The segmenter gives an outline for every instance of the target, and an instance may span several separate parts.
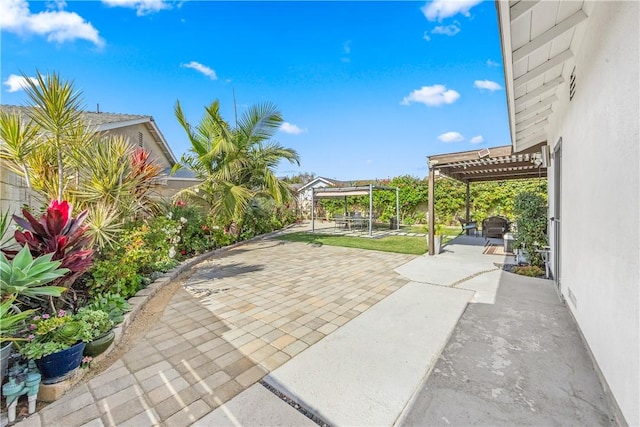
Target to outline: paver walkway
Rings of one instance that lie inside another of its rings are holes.
[[[198,265],[184,288],[175,294],[159,322],[140,342],[104,373],[77,387],[57,401],[25,420],[20,425],[65,426],[138,426],[155,425],[176,426],[189,425],[230,399],[297,354],[354,318],[408,282],[393,270],[416,256],[325,246],[318,246],[272,240],[263,240],[249,243],[218,255]]]
[[[504,262],[504,258],[482,254],[483,239],[463,235],[436,257],[423,257],[269,240],[255,241],[214,255],[210,260],[195,266],[184,287],[176,292],[159,321],[138,344],[102,374],[74,388],[70,393],[20,423],[24,426],[89,426],[292,425],[309,425],[308,420],[256,382],[266,376],[302,398],[305,403],[338,424],[361,425],[366,416],[353,420],[343,417],[358,396],[368,394],[357,388],[339,405],[314,392],[314,384],[322,385],[322,372],[326,372],[330,391],[341,381],[341,370],[331,369],[333,360],[361,361],[375,370],[375,360],[361,357],[378,349],[366,343],[388,342],[387,325],[393,337],[425,327],[425,318],[442,319],[437,308],[423,310],[428,304],[414,296],[436,292],[468,294],[474,291],[473,304],[463,315],[454,336],[425,384],[416,388],[397,421],[402,425],[497,424],[506,425],[530,424],[527,410],[535,416],[533,423],[603,425],[610,421],[604,395],[572,319],[546,281],[524,284],[517,276],[500,271],[493,263]],[[420,362],[420,355],[436,356],[403,342],[386,349],[392,358],[407,352],[407,361]],[[369,384],[374,402],[379,394],[374,388],[388,386],[393,382],[350,380],[349,385]],[[410,367],[408,377],[427,378],[433,360],[420,367]],[[381,414],[387,425],[409,395],[404,394],[393,409]],[[427,324],[447,333],[454,331],[457,315],[445,325]],[[347,369],[361,378],[368,372],[357,364]],[[386,324],[381,312],[391,312],[399,325]],[[388,367],[379,371],[394,378],[403,376]],[[309,381],[298,379],[305,370],[310,371]],[[321,369],[308,369],[319,361],[327,365]],[[403,390],[417,378],[402,381]],[[394,399],[382,397],[381,408]],[[438,308],[439,296],[428,301]],[[404,309],[409,320],[401,321]],[[337,359],[335,351],[346,355]]]

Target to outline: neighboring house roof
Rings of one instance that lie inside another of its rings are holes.
[[[303,185],[296,190],[299,192],[306,190],[304,189],[310,188],[316,185],[317,183],[322,182],[329,186],[340,187],[348,184],[347,182],[321,177],[316,177],[316,178]]]
[[[177,163],[177,160],[164,137],[155,122],[152,116],[114,113],[93,112],[83,111],[84,119],[96,128],[100,132],[132,126],[139,124],[144,124],[149,132],[154,138],[162,151],[171,165]],[[10,112],[17,111],[25,115],[31,107],[8,105],[0,105],[1,110]]]
[[[170,169],[165,171],[165,172],[169,179],[184,180],[186,180],[201,181],[196,177],[194,172],[188,169],[180,168],[173,174],[171,174],[171,170]]]

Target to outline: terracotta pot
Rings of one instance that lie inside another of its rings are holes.
[[[115,332],[112,330],[101,335],[92,341],[87,343],[83,353],[84,356],[95,357],[101,354],[108,349],[114,340],[115,336]]]

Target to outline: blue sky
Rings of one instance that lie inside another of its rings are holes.
[[[2,104],[22,105],[27,101],[18,75],[55,72],[82,91],[86,109],[118,113],[152,115],[178,159],[190,146],[172,110],[178,99],[191,123],[199,120],[206,105],[218,98],[224,118],[233,123],[233,92],[240,115],[249,106],[272,101],[281,111],[286,122],[274,138],[285,146],[298,150],[302,165],[280,164],[279,176],[307,172],[343,180],[386,178],[400,175],[427,176],[426,156],[510,144],[497,17],[494,2],[477,0],[418,2],[267,1],[251,2],[131,0],[28,2],[24,0],[4,0],[0,2]]]

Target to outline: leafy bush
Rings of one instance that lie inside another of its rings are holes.
[[[107,313],[109,318],[116,325],[120,323],[124,320],[124,313],[128,312],[131,308],[130,304],[119,293],[107,292],[105,293],[96,295],[86,307],[87,308],[93,310],[100,310]]]
[[[213,224],[209,223],[208,219],[201,210],[194,206],[188,206],[179,200],[170,210],[170,217],[180,221],[179,240],[176,245],[175,248],[180,257],[186,257],[203,253],[216,247],[215,242],[210,237]]]
[[[545,271],[540,267],[533,265],[529,266],[521,266],[513,267],[512,272],[521,275],[532,277],[542,277],[545,275]]]
[[[535,193],[526,192],[518,194],[514,201],[514,212],[517,229],[516,239],[514,244],[515,248],[523,249],[527,251],[528,257],[532,265],[540,267],[544,266],[544,261],[541,254],[534,250],[538,247],[546,246],[548,243],[546,232],[547,226],[547,214],[546,199]]]
[[[69,270],[68,274],[55,280],[53,285],[63,285],[67,283],[72,283],[91,266],[93,258],[93,251],[90,247],[90,238],[86,233],[88,226],[82,226],[88,211],[84,211],[76,217],[71,217],[71,206],[65,201],[52,200],[46,211],[38,221],[27,209],[23,209],[24,218],[14,215],[13,219],[23,230],[15,230],[14,239],[22,246],[27,246],[34,257],[51,253],[54,261],[61,260],[61,267]],[[4,252],[13,255],[9,250]]]
[[[133,296],[138,290],[142,288],[142,275],[138,273],[138,268],[135,263],[114,254],[112,257],[95,261],[94,265],[90,271],[90,278],[88,281],[89,291],[91,295],[95,295],[105,292],[115,292],[127,297]]]

